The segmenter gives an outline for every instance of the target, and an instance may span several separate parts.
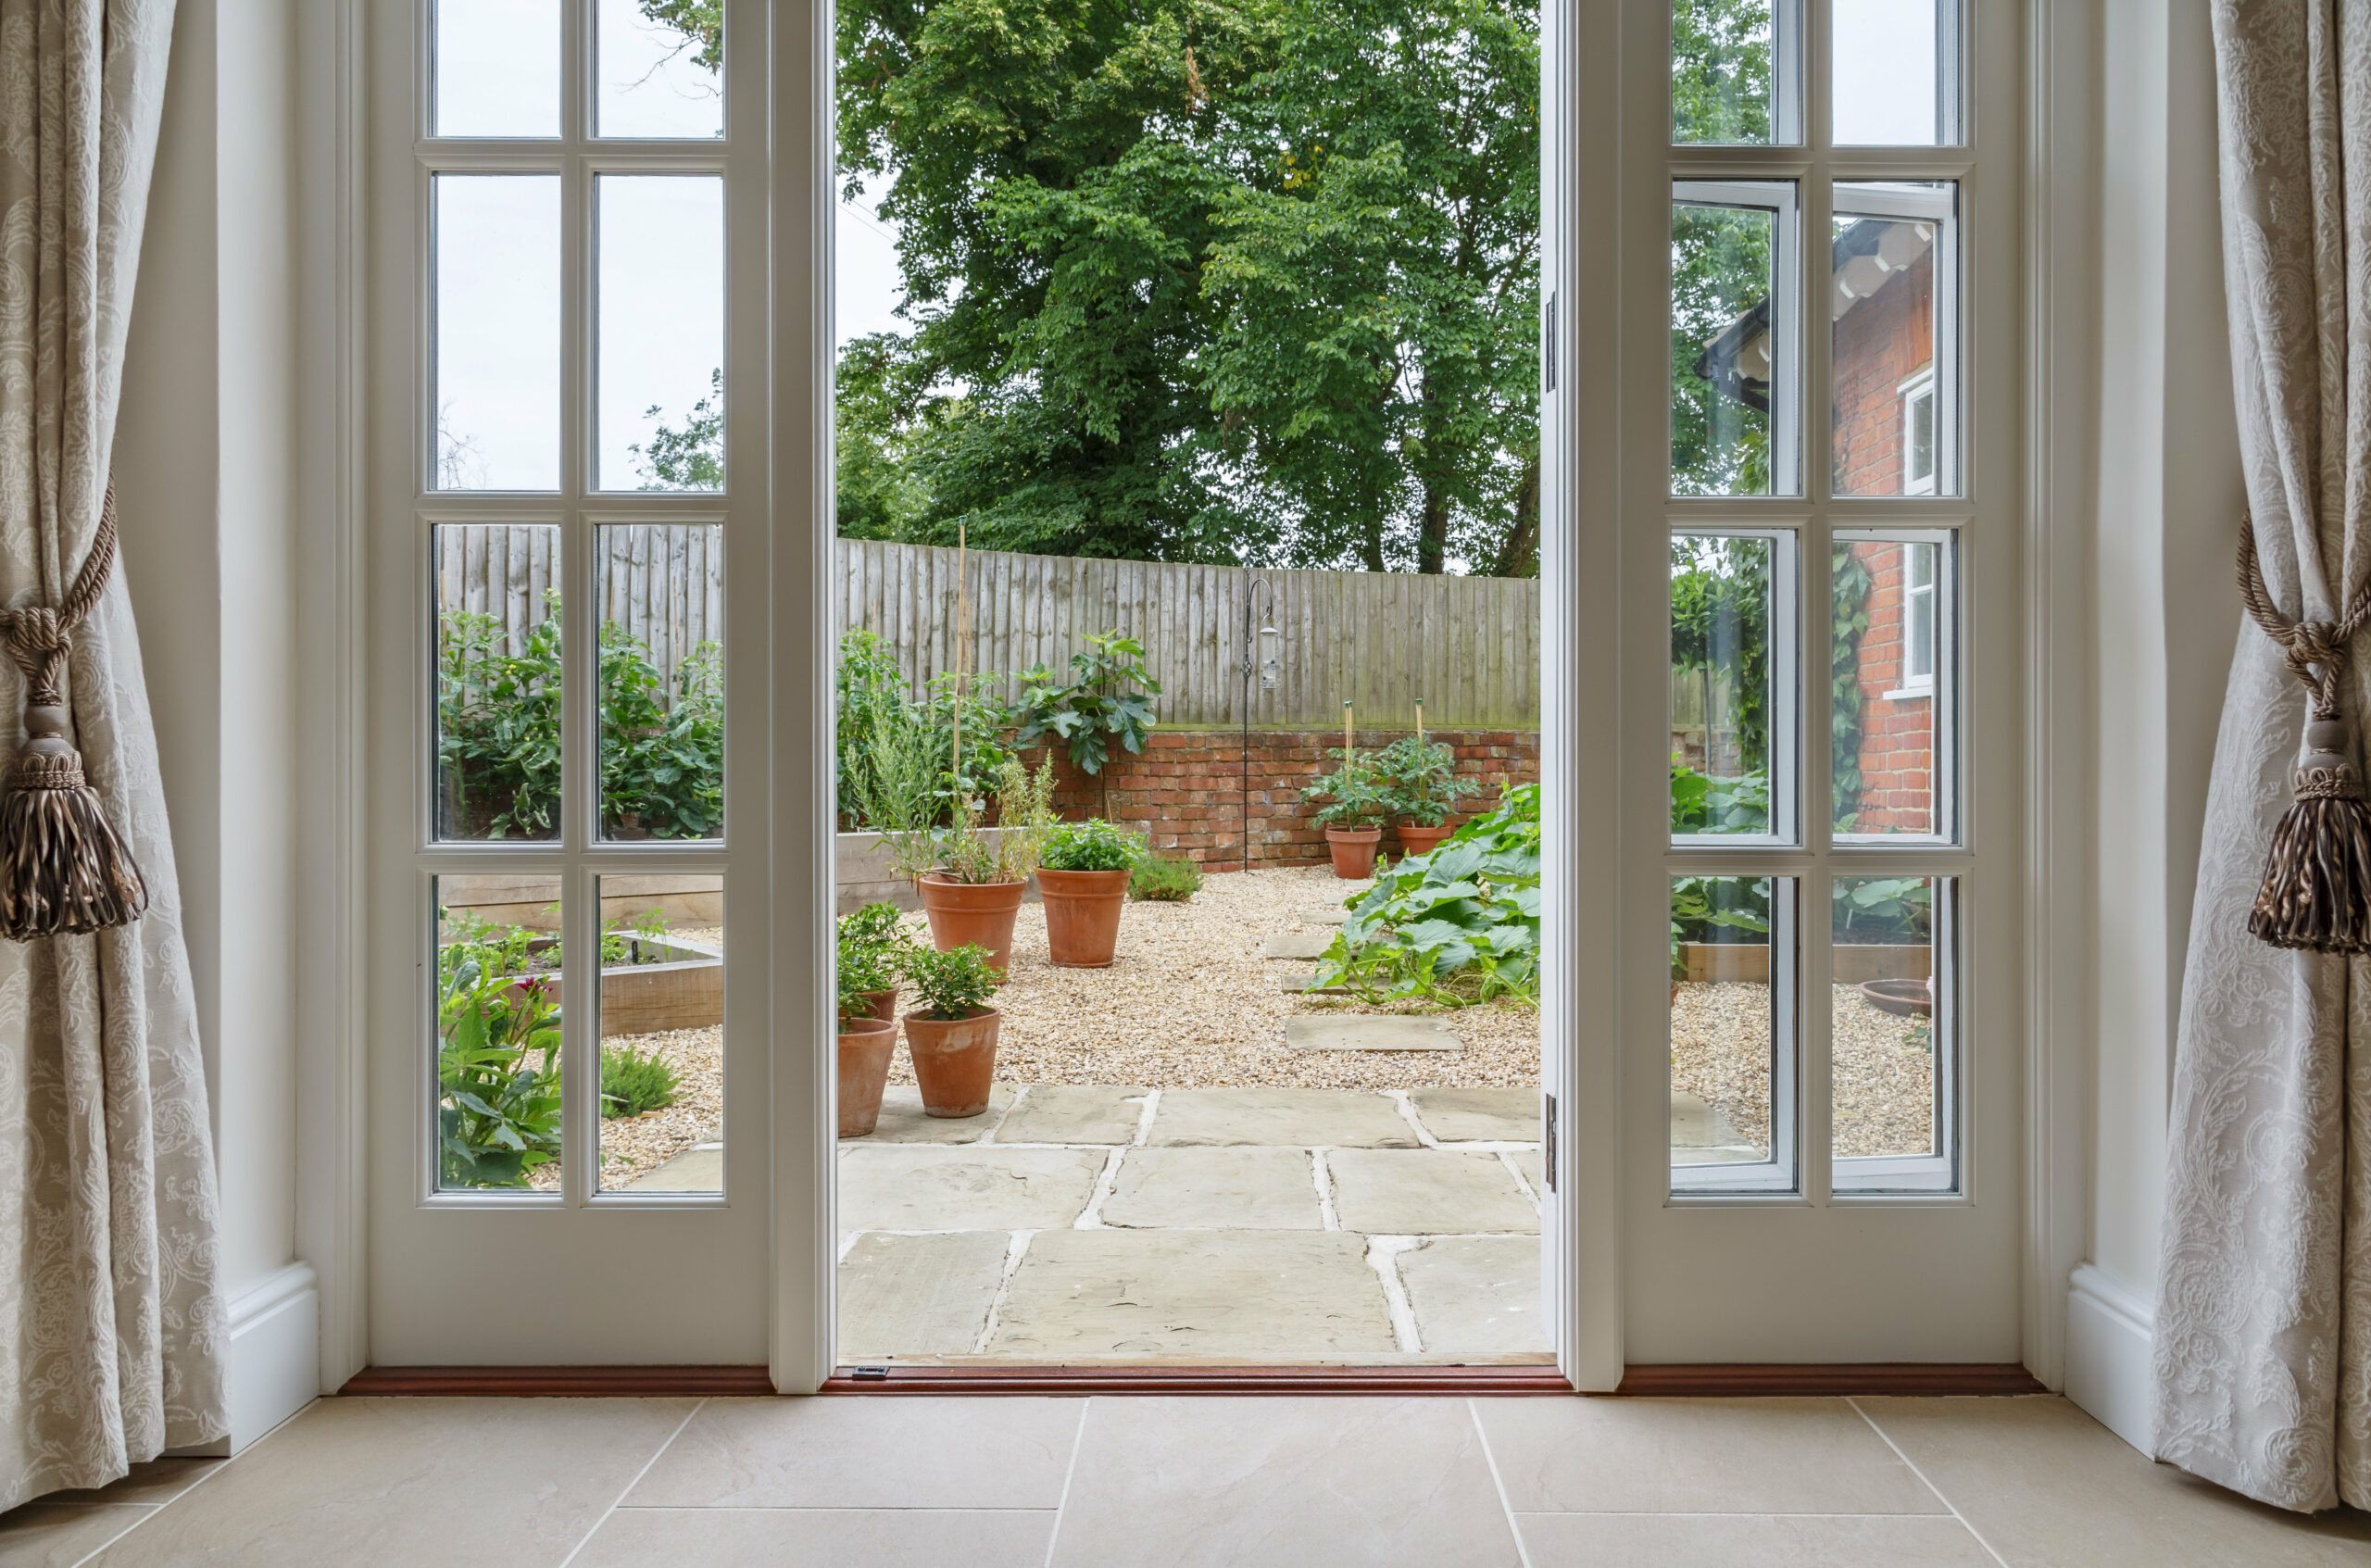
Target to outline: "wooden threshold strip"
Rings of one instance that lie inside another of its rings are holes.
[[[1426,1394],[1571,1394],[1571,1385],[1550,1365],[1333,1366],[966,1366],[902,1365],[863,1370],[843,1366],[822,1387],[825,1394],[1110,1395]]]
[[[1815,1364],[1712,1363],[1629,1366],[1615,1392],[1620,1397],[2009,1396],[2042,1393],[2045,1388],[2024,1366],[2013,1363],[1882,1363]]]
[[[661,1365],[637,1366],[532,1366],[513,1367],[435,1366],[365,1368],[339,1389],[340,1396],[545,1397],[767,1396],[774,1392],[768,1368],[762,1365]]]

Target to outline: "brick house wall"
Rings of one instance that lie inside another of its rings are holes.
[[[1834,491],[1838,495],[1895,495],[1902,492],[1904,439],[1901,384],[1933,362],[1933,270],[1931,251],[1834,323]]]
[[[1855,824],[1858,831],[1929,832],[1933,829],[1934,700],[1930,690],[1909,691],[1904,663],[1905,589],[1908,580],[1907,553],[1901,545],[1860,542],[1849,549],[1870,571],[1869,624],[1860,646],[1856,674],[1862,700],[1863,734],[1858,754],[1863,782]]]

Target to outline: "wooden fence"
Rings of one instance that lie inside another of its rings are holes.
[[[1539,717],[1539,587],[1535,581],[1388,573],[1246,569],[971,551],[966,571],[972,638],[967,667],[1010,676],[1008,696],[1018,696],[1018,674],[1037,661],[1061,670],[1090,633],[1118,629],[1140,638],[1163,694],[1157,707],[1164,725],[1235,725],[1244,721],[1244,659],[1276,659],[1275,686],[1250,681],[1250,722],[1266,728],[1329,727],[1339,722],[1344,700],[1355,702],[1360,728],[1409,728],[1421,697],[1427,724],[1446,728],[1534,728]],[[614,525],[601,530],[599,613],[647,645],[661,670],[671,670],[702,640],[722,640],[721,542],[708,526]],[[839,541],[832,581],[833,631],[872,630],[895,648],[914,687],[957,664],[957,551],[871,541]],[[546,525],[466,525],[439,531],[439,605],[496,616],[517,648],[556,582],[557,531]]]

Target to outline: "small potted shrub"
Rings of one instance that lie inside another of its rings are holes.
[[[1041,847],[1055,821],[1051,806],[1053,775],[1050,757],[1033,774],[1015,759],[1006,758],[996,771],[998,825],[992,831],[981,825],[978,803],[958,799],[953,825],[937,844],[934,865],[918,878],[917,884],[935,946],[943,953],[972,945],[984,948],[999,978],[1009,966],[1013,926],[1030,875],[1036,870]]]
[[[1450,746],[1418,735],[1406,735],[1383,750],[1376,762],[1392,815],[1398,819],[1397,834],[1405,856],[1428,855],[1455,830],[1449,822],[1459,800],[1478,791],[1478,783],[1455,773],[1455,754]]]
[[[842,937],[837,1001],[837,1060],[836,1121],[839,1138],[868,1136],[875,1130],[897,1040],[896,1021],[874,1018],[868,1012],[876,993],[859,988],[872,976],[849,964],[848,940]]]
[[[970,944],[946,950],[916,953],[907,971],[922,1005],[903,1017],[908,1044],[926,1115],[936,1118],[966,1118],[980,1115],[989,1104],[1002,1014],[986,1004],[1001,985],[1002,972],[985,946]]]
[[[1147,854],[1143,839],[1107,821],[1094,819],[1057,826],[1047,838],[1036,875],[1045,908],[1050,962],[1057,967],[1107,967],[1113,961],[1116,940],[1131,877]]]
[[[837,921],[837,976],[842,996],[855,996],[861,1001],[854,1015],[895,1022],[898,983],[907,963],[919,945],[900,922],[899,910],[890,902],[871,903]]]
[[[1391,809],[1383,777],[1367,753],[1352,749],[1338,749],[1328,753],[1338,764],[1336,771],[1322,777],[1300,792],[1302,802],[1317,806],[1311,818],[1324,828],[1335,872],[1342,879],[1366,879],[1373,875],[1381,835],[1381,824]]]

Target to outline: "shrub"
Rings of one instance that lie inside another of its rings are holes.
[[[1415,999],[1453,1008],[1504,999],[1537,1006],[1540,997],[1539,932],[1541,840],[1538,785],[1511,788],[1498,810],[1466,823],[1433,852],[1380,871],[1374,886],[1350,902],[1349,917],[1317,966],[1317,984],[1340,986],[1369,1003]]]
[[[1040,860],[1041,867],[1058,871],[1085,872],[1135,871],[1148,853],[1141,836],[1103,820],[1096,819],[1057,825],[1048,835]]]
[[[890,989],[907,971],[920,946],[901,922],[899,909],[887,902],[876,902],[838,919],[835,970],[838,1012],[843,1021],[865,1009],[867,995]]]
[[[722,833],[723,724],[721,656],[717,644],[704,641],[678,666],[671,686],[644,645],[612,621],[600,627],[600,778],[604,832],[615,837],[714,838]]]
[[[1327,754],[1338,763],[1336,771],[1323,776],[1300,791],[1302,802],[1316,804],[1318,809],[1311,813],[1312,820],[1326,828],[1361,829],[1378,827],[1391,810],[1384,778],[1368,753],[1355,749],[1334,749]]]
[[[1203,885],[1203,873],[1189,857],[1148,857],[1135,868],[1128,890],[1132,898],[1149,901],[1188,901]]]
[[[1015,744],[1026,748],[1050,734],[1065,742],[1073,764],[1090,776],[1101,773],[1113,741],[1130,754],[1141,753],[1146,736],[1157,722],[1152,699],[1160,696],[1160,687],[1145,668],[1143,644],[1116,631],[1086,636],[1087,648],[1073,657],[1068,683],[1040,663],[1022,673],[1023,693]]]
[[[542,977],[520,977],[513,961],[524,958],[526,932],[515,932],[498,942],[449,941],[439,947],[438,1050],[439,1185],[446,1188],[525,1186],[531,1172],[558,1156],[561,1126],[560,1036],[558,1010]]]
[[[605,1118],[631,1118],[661,1109],[675,1102],[679,1081],[675,1068],[655,1049],[647,1052],[621,1044],[603,1047],[601,1057],[601,1115]]]
[[[915,954],[907,970],[922,1003],[924,1016],[938,1021],[958,1021],[985,1007],[1002,984],[988,948],[976,944],[970,944],[944,952],[923,950]]]
[[[1438,827],[1448,820],[1459,800],[1479,792],[1479,782],[1455,773],[1455,753],[1449,746],[1410,734],[1384,748],[1375,760],[1391,813],[1419,827]]]

